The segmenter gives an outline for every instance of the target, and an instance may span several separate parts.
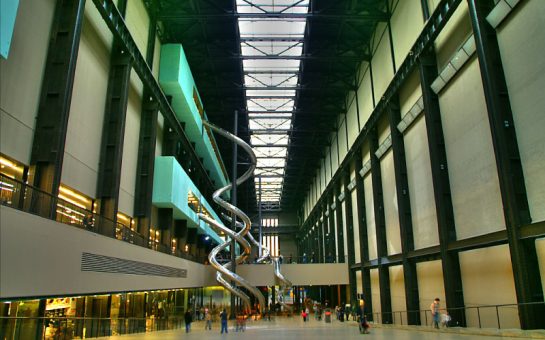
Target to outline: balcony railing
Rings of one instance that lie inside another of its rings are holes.
[[[58,222],[69,225],[136,245],[152,249],[164,253],[197,262],[203,263],[207,260],[205,256],[194,256],[163,244],[147,238],[139,233],[120,223],[105,217],[44,191],[20,181],[0,174],[0,204],[22,211],[57,221]]]
[[[459,327],[465,324],[467,327],[476,328],[501,329],[507,328],[512,329],[520,328],[518,317],[520,309],[527,309],[542,310],[545,306],[545,302],[536,302],[534,303],[508,304],[488,305],[470,306],[455,308],[440,309],[440,317],[439,319],[441,327]],[[420,316],[420,325],[425,326],[433,326],[433,317],[429,309],[424,310],[402,311],[397,311],[386,313],[379,312],[371,313],[366,313],[367,319],[379,324],[385,324],[408,325],[408,317]],[[446,317],[447,311],[449,318]]]

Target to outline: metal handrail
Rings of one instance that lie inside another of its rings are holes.
[[[475,311],[477,319],[472,322],[478,326],[478,328],[494,328],[501,329],[502,327],[501,308],[512,308],[517,310],[521,307],[534,306],[545,306],[545,302],[530,302],[528,303],[508,304],[486,305],[446,308],[441,308],[440,311],[447,312],[452,318],[452,315],[460,315],[464,320],[451,319],[446,326],[449,327],[460,327],[467,322],[469,312]],[[420,325],[424,325],[428,326],[432,325],[433,318],[429,309],[423,309],[419,310],[400,311],[384,312],[365,313],[368,319],[380,324],[395,324],[398,320],[400,325],[404,325],[404,321],[408,320],[408,314],[418,314],[424,316],[424,320],[420,319]],[[492,309],[495,313],[495,324],[491,327],[483,322],[483,318],[482,311],[486,309]],[[392,322],[381,322],[385,319]]]

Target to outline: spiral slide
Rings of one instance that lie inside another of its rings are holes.
[[[216,257],[218,253],[226,249],[229,245],[230,241],[225,241],[213,249],[209,255],[209,263],[218,271],[216,278],[218,282],[233,294],[239,297],[250,311],[251,303],[249,296],[236,286],[242,286],[258,299],[262,312],[266,308],[266,304],[264,296],[257,288],[253,286],[244,278],[230,270],[232,266],[232,262],[222,265],[217,261]],[[241,253],[235,260],[236,264],[244,262],[251,252],[251,247],[249,242],[244,238],[249,232],[251,224],[250,218],[240,209],[221,198],[220,196],[232,188],[233,182],[214,192],[213,199],[216,203],[242,221],[243,228],[238,233],[233,231],[214,219],[202,213],[198,214],[199,218],[207,223],[218,232],[223,232],[231,239],[233,239],[241,245]],[[251,160],[251,164],[247,171],[237,179],[235,185],[239,185],[249,179],[255,170],[256,162],[256,157],[251,147],[241,139],[234,135],[204,120],[203,124],[224,137],[233,141],[245,150],[250,156]],[[229,281],[235,282],[234,286]]]

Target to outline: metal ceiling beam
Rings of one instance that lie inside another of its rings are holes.
[[[240,58],[243,60],[340,60],[350,60],[355,62],[366,61],[370,61],[370,56],[368,55],[353,56],[339,55],[329,55],[323,56],[308,54],[302,55],[232,55],[231,58]],[[218,58],[225,59],[225,56],[218,56]]]
[[[293,20],[320,19],[328,20],[351,21],[368,21],[372,22],[377,21],[385,21],[389,18],[388,14],[384,12],[352,14],[326,14],[313,12],[309,13],[281,13],[277,12],[261,13],[237,13],[233,12],[229,13],[204,13],[200,14],[168,12],[160,12],[157,17],[159,21],[193,21],[202,20],[206,21],[210,20],[227,19],[270,19]]]
[[[294,71],[274,70],[269,70],[265,71],[262,70],[258,71],[244,71],[243,73],[244,75],[253,74],[266,74],[285,75],[292,75],[299,74],[299,71]]]
[[[267,36],[269,37],[263,36],[265,37],[242,37],[240,38],[241,42],[271,42],[269,41],[278,42],[304,42],[304,38],[302,37],[278,36]]]

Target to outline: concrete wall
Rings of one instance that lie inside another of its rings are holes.
[[[407,311],[403,271],[403,266],[393,266],[389,268],[390,283],[389,281],[390,289],[393,315],[393,320],[395,324],[407,324],[407,317],[405,313],[394,313],[401,311]]]
[[[510,255],[508,244],[499,246],[464,252],[460,253],[460,262],[464,295],[464,302],[467,307],[484,305],[513,304],[517,303]],[[520,328],[518,316],[518,309],[512,306],[500,307],[497,314],[495,308],[480,308],[479,313],[482,327],[487,328],[494,328],[498,327],[497,319],[499,314],[500,324],[500,328]],[[473,327],[479,327],[477,310],[470,308],[467,312],[467,318],[468,326]]]
[[[393,153],[390,149],[383,157],[380,162],[381,169],[384,210],[386,225],[387,254],[390,255],[401,253],[401,240],[398,210],[397,195],[396,189],[393,157]]]
[[[456,79],[448,85],[440,94],[441,115],[445,140],[449,174],[452,196],[457,235],[458,239],[462,239],[504,229],[505,225],[494,153],[478,62],[474,57],[457,75]]]
[[[0,58],[0,152],[24,164],[29,165],[35,126],[35,118],[37,113],[43,75],[49,42],[49,38],[55,7],[55,0],[40,1],[20,0],[9,55],[7,59]]]
[[[532,0],[522,2],[515,10],[513,14],[502,23],[498,31],[498,37],[509,94],[514,117],[519,149],[526,183],[526,187],[532,220],[537,221],[545,221],[545,177],[542,172],[545,167],[545,133],[545,116],[542,111],[545,106],[545,97],[542,92],[545,87],[545,57],[545,31],[543,27],[543,19],[545,15],[545,2]]]
[[[433,302],[435,298],[439,298],[441,302],[441,308],[447,308],[443,281],[443,275],[441,261],[437,260],[438,261],[421,262],[416,264],[418,283],[418,287],[420,303],[420,310],[425,311],[429,311],[431,303]],[[430,312],[421,312],[421,316],[422,324],[431,324],[431,316]]]
[[[88,1],[86,5],[82,33],[77,60],[67,133],[62,173],[61,178],[62,183],[75,189],[93,198],[96,196],[104,115],[110,63],[110,54],[113,37],[104,23],[93,3]]]
[[[172,288],[198,287],[210,284],[212,275],[204,265],[171,256],[67,225],[2,206],[0,210],[0,257],[2,272],[0,279],[1,298],[79,295],[128,291],[139,291]],[[174,278],[158,276],[93,272],[81,270],[81,255],[84,252],[182,269],[187,269],[187,278]]]

